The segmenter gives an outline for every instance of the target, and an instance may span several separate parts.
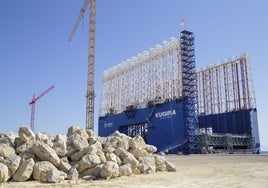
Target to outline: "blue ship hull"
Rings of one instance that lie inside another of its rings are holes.
[[[184,103],[182,99],[174,99],[176,100],[167,101],[160,104],[153,104],[149,105],[145,108],[139,109],[132,108],[118,114],[111,114],[99,118],[98,132],[100,136],[107,136],[117,130],[130,136],[140,135],[145,139],[146,143],[156,146],[159,152],[169,149],[169,153],[176,153],[181,152],[187,154],[187,134],[186,132],[187,128],[184,124],[184,114],[183,107]],[[259,141],[258,128],[256,114],[256,109],[248,109],[244,110],[219,114],[199,116],[198,119],[198,124],[199,128],[208,129],[212,129],[213,133],[222,134],[230,133],[231,134],[246,135],[254,137],[254,148],[259,149]]]

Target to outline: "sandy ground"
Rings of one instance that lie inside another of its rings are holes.
[[[0,188],[18,187],[22,188],[35,187],[53,187],[57,188],[74,187],[108,187],[112,188],[116,187],[120,188],[127,187],[140,188],[147,187],[145,188],[158,187],[186,187],[190,188],[199,187],[220,187],[255,188],[268,187],[268,155],[223,155],[215,154],[213,155],[192,155],[186,156],[170,155],[166,156],[167,160],[174,163],[177,168],[177,172],[158,172],[153,174],[139,175],[135,175],[128,177],[120,177],[115,179],[90,181],[81,180],[75,181],[65,181],[61,183],[52,184],[50,183],[42,183],[34,181],[19,183],[21,182],[12,182],[0,184]]]

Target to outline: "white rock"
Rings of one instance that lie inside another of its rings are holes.
[[[21,182],[23,181],[27,181],[31,176],[33,172],[33,168],[35,163],[33,159],[29,159],[27,160],[22,160],[22,163],[21,161],[20,165],[17,170],[13,177],[14,180],[17,181]]]
[[[113,153],[107,153],[105,154],[106,156],[107,161],[112,161],[117,163],[117,156]]]
[[[101,178],[100,172],[103,166],[103,164],[100,164],[98,165],[93,168],[88,169],[82,172],[81,175],[83,177],[89,177],[87,176],[92,177],[94,178],[92,179],[97,178]]]
[[[32,147],[32,150],[36,156],[42,160],[46,161],[50,161],[52,163],[57,167],[59,166],[60,162],[60,160],[56,152],[50,146],[39,141],[38,141],[34,143]]]
[[[164,156],[157,155],[153,155],[155,156],[155,159],[156,171],[162,171],[162,172],[167,170],[166,167],[166,160]]]
[[[72,180],[77,180],[79,176],[79,174],[76,168],[71,168],[68,173],[67,175],[67,179]]]
[[[57,155],[62,157],[66,156],[68,152],[67,150],[67,146],[66,141],[67,143],[67,137],[62,135],[57,135],[55,140],[52,146],[52,148],[56,151]]]
[[[86,170],[87,169],[92,168],[101,163],[99,156],[96,154],[89,154],[85,155],[79,162],[79,166],[78,169],[77,169],[79,173],[80,173]]]
[[[1,163],[0,164],[0,183],[5,182],[7,182],[8,181],[10,177],[10,173],[7,166]]]
[[[45,133],[38,132],[37,134],[36,132],[36,140],[40,141],[47,144],[48,144],[51,148],[53,144],[48,135]]]
[[[141,136],[136,136],[130,140],[129,141],[129,147],[132,149],[138,148],[146,146],[146,144],[144,140]]]
[[[14,150],[15,146],[14,143],[12,141],[9,137],[2,137],[4,138],[0,138],[0,143],[1,143],[5,144],[13,148]]]
[[[123,165],[119,167],[119,176],[129,176],[133,173],[131,168],[130,164],[125,164],[127,165]]]
[[[158,150],[157,149],[155,146],[151,145],[146,145],[145,147],[144,145],[144,149],[150,154],[154,153]]]
[[[7,133],[3,133],[3,135],[4,137],[2,138],[6,138],[6,142],[7,141],[9,146],[15,148],[15,139],[18,138],[18,134],[11,132],[5,132]]]
[[[33,142],[27,142],[25,143],[24,143],[18,147],[16,149],[16,153],[19,154],[27,152],[31,152],[31,147],[32,149]]]
[[[0,143],[0,149],[1,147],[0,152],[0,157],[4,157],[5,158],[11,155],[14,155],[15,153],[14,149],[11,147],[3,143]]]
[[[71,143],[73,147],[77,150],[80,150],[89,146],[88,143],[87,138],[82,136],[77,133],[73,133],[72,135],[68,137],[67,142]]]
[[[57,170],[57,169],[51,162],[47,161],[43,161],[39,162],[35,162],[37,163],[34,165],[33,172],[33,178],[36,180],[44,182],[47,181],[47,175],[48,171],[53,170]]]
[[[100,173],[101,177],[104,178],[108,179],[110,178],[114,178],[119,176],[119,167],[117,163],[111,161],[107,161],[102,167]]]
[[[52,169],[54,170],[50,170],[48,171],[46,176],[47,182],[54,183],[58,183],[62,181],[67,177],[66,173],[62,172],[64,171],[58,171],[60,170]]]
[[[155,160],[154,156],[149,156],[151,157],[140,157],[139,160],[139,168],[141,173],[152,173],[156,171]]]
[[[34,141],[35,139],[35,134],[31,131],[33,130],[31,130],[27,127],[20,127],[19,130],[18,134],[20,139],[24,142]]]
[[[11,173],[12,177],[14,175],[20,164],[21,158],[21,157],[16,155],[13,155],[9,156],[9,157],[5,159],[4,163],[8,168]]]
[[[134,171],[137,167],[138,169],[139,164],[138,160],[134,157],[127,157],[123,159],[123,164],[130,164],[132,171]]]
[[[72,167],[69,163],[64,161],[65,160],[60,160],[59,170],[61,170],[66,173],[68,173],[68,172],[71,168]]]
[[[137,159],[141,157],[145,157],[150,155],[149,154],[146,150],[141,147],[137,147],[135,148],[130,150],[130,151],[136,158]]]
[[[107,160],[105,155],[101,150],[97,150],[96,154],[99,156],[101,163],[105,163]]]
[[[69,137],[70,136],[78,130],[80,130],[80,127],[79,127],[75,125],[72,126],[68,128],[67,137]]]
[[[167,161],[165,162],[167,170],[168,171],[176,172],[176,168],[175,165],[170,162]]]

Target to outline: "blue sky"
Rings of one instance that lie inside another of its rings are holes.
[[[65,135],[68,127],[74,124],[85,128],[85,102],[87,67],[88,21],[88,12],[82,21],[72,41],[67,40],[83,3],[83,0],[48,0],[44,1],[28,0],[2,0],[0,4],[0,21],[1,25],[0,34],[0,83],[1,87],[0,100],[0,132],[12,131],[16,132],[21,125],[30,125],[30,108],[28,104],[34,94],[38,94],[50,86],[55,85],[56,87],[36,103],[36,116],[35,123],[37,131],[55,134],[60,133]],[[193,0],[188,1],[172,0],[97,0],[96,56],[96,100],[96,111],[98,107],[101,84],[101,72],[131,57],[173,36],[177,37],[179,32],[183,29],[179,25],[180,18],[185,18],[185,28],[195,33],[196,67],[206,66],[233,56],[238,56],[244,52],[248,52],[250,56],[257,103],[260,137],[262,146],[268,146],[268,118],[266,114],[267,100],[267,76],[268,65],[267,61],[268,27],[268,1],[264,0],[253,1],[247,0],[227,0],[223,1],[207,0]]]

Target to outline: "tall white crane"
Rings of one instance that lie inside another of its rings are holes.
[[[95,34],[96,14],[96,0],[85,0],[83,5],[81,9],[77,20],[69,37],[69,42],[72,39],[85,12],[89,4],[90,8],[89,21],[89,34],[88,55],[88,68],[87,83],[86,104],[86,129],[90,129],[94,130],[94,100],[95,96],[94,87],[94,78],[95,70],[94,72],[95,64]]]

